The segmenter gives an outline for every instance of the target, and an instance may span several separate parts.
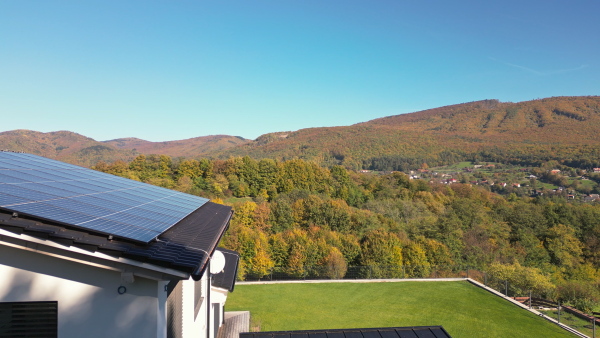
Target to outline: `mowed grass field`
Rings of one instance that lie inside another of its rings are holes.
[[[229,295],[226,305],[226,311],[250,311],[252,320],[251,326],[260,327],[260,331],[300,330],[317,329],[386,327],[442,325],[452,337],[576,337],[557,326],[488,292],[465,281],[456,282],[394,282],[372,283],[304,283],[282,284],[236,285],[234,292]]]

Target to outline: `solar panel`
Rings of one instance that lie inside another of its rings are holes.
[[[207,199],[139,182],[26,153],[0,152],[0,208],[11,211],[109,235],[146,243],[152,240],[207,202]]]

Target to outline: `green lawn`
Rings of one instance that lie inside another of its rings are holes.
[[[226,302],[227,311],[250,310],[253,327],[260,327],[261,331],[348,328],[442,325],[454,338],[467,337],[574,337],[569,333],[543,319],[465,281],[466,282],[400,282],[378,283],[322,283],[238,285]]]
[[[231,197],[224,200],[224,203],[232,204],[245,202],[249,201],[253,201],[251,197],[245,197],[239,198],[235,197]]]
[[[557,189],[559,187],[555,185],[550,183],[540,182],[542,181],[537,181],[537,189],[541,189],[543,188],[549,190]]]
[[[582,188],[583,187],[594,188],[597,184],[597,183],[591,180],[582,180],[578,178],[573,178],[569,177],[568,180],[569,183],[571,183],[574,181],[579,181]]]
[[[460,162],[451,166],[449,166],[449,168],[456,169],[462,169],[468,167],[473,167],[473,166],[472,162]]]
[[[466,161],[465,162],[461,162],[455,163],[451,165],[445,166],[435,167],[428,169],[431,171],[436,171],[440,172],[453,171],[461,170],[466,167],[471,167],[473,166],[472,162]]]

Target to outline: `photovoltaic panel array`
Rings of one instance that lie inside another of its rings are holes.
[[[207,202],[207,199],[139,182],[26,153],[0,152],[0,208],[11,211],[97,232],[146,243],[152,240]]]

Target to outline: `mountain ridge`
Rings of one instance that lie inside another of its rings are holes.
[[[0,132],[0,149],[4,150],[25,152],[60,160],[74,164],[90,167],[101,161],[112,162],[119,160],[130,161],[140,154],[163,154],[175,157],[181,156],[188,157],[201,156],[208,152],[221,150],[249,141],[237,136],[218,135],[199,137],[183,140],[160,142],[152,142],[133,137],[104,141],[97,141],[89,137],[70,131],[41,132],[23,129]]]
[[[444,153],[448,153],[458,160],[489,149],[498,152],[510,152],[516,155],[533,151],[537,156],[544,152],[555,152],[553,159],[570,156],[573,149],[583,145],[596,147],[600,146],[598,134],[600,127],[600,96],[582,96],[578,97],[557,97],[514,103],[495,100],[484,100],[430,109],[418,112],[384,117],[348,126],[303,129],[289,133],[284,137],[271,137],[270,142],[258,142],[263,136],[248,144],[228,149],[218,155],[223,158],[248,155],[255,158],[269,157],[279,159],[299,158],[313,160],[326,165],[340,164],[355,169],[369,167],[368,160],[385,157],[398,157],[414,160],[429,160],[435,162],[445,162]],[[551,149],[552,145],[566,148],[559,151]]]
[[[153,142],[131,137],[99,142],[79,134],[66,131],[45,133],[23,130],[17,130],[0,133],[0,149],[24,151],[89,166],[95,161],[129,160],[138,154],[162,154],[174,157],[203,157],[224,159],[246,155],[257,159],[268,158],[279,160],[300,159],[311,160],[325,166],[342,165],[354,169],[364,168],[397,170],[406,169],[397,163],[410,163],[410,168],[422,163],[438,164],[479,157],[486,160],[519,158],[537,161],[552,159],[567,160],[579,160],[600,154],[600,96],[565,96],[512,103],[490,99],[445,106],[412,113],[388,116],[347,126],[319,127],[263,134],[253,141],[236,136],[213,135],[173,141]]]
[[[102,143],[110,145],[120,149],[125,149],[134,150],[146,154],[159,154],[168,155],[174,157],[195,157],[204,154],[208,152],[225,150],[230,147],[246,143],[251,141],[238,136],[220,135],[209,135],[180,140],[156,142],[148,141],[133,137],[102,141]]]

